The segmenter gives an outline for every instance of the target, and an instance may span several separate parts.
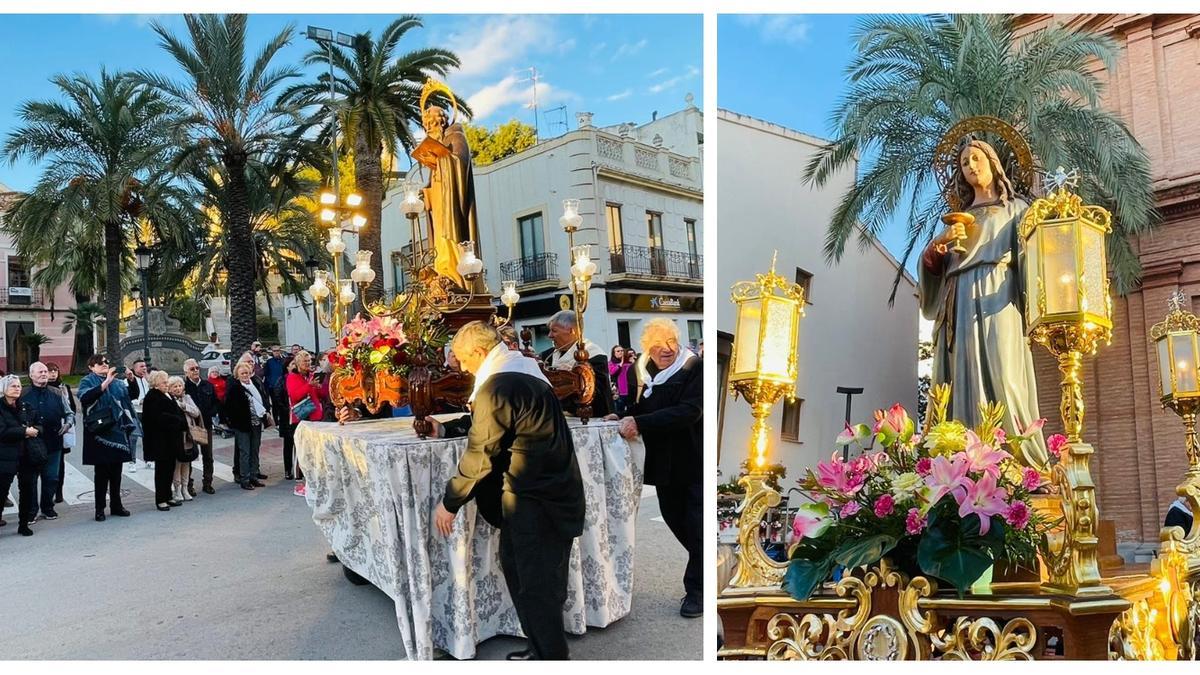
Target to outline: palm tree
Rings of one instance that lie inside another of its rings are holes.
[[[329,67],[331,59],[334,70],[333,84],[343,144],[351,150],[355,164],[356,188],[362,196],[368,224],[361,234],[361,248],[374,252],[371,263],[377,275],[367,291],[371,300],[382,296],[384,281],[380,229],[383,196],[385,191],[384,158],[395,157],[398,144],[408,152],[415,144],[411,125],[421,123],[419,100],[422,87],[428,77],[444,77],[449,70],[461,64],[454,52],[438,48],[424,48],[397,55],[396,51],[401,40],[409,31],[422,26],[421,18],[405,14],[386,26],[376,42],[370,32],[357,34],[350,49],[335,45],[331,52],[324,47],[315,49],[305,57],[305,64],[325,66],[316,81],[291,87],[282,95],[284,100],[323,107],[316,118],[329,120]],[[333,131],[326,126],[322,134],[327,140]],[[460,104],[465,115],[470,113]]]
[[[75,293],[103,292],[107,344],[110,351],[119,345],[119,314],[125,276],[131,268],[130,236],[137,218],[170,219],[164,212],[164,195],[170,191],[169,176],[164,170],[176,141],[173,132],[180,120],[174,108],[155,92],[120,74],[112,74],[102,69],[98,80],[81,75],[52,77],[65,101],[32,101],[21,104],[18,114],[24,124],[9,134],[2,150],[11,163],[23,157],[47,163],[34,190],[17,198],[4,226],[27,264],[40,268],[33,281],[49,291],[69,279]],[[103,248],[103,266],[95,254]]]
[[[850,88],[832,115],[836,138],[809,160],[804,179],[819,187],[858,155],[874,159],[840,201],[827,231],[825,254],[830,261],[840,260],[849,236],[862,224],[861,243],[865,245],[887,225],[899,208],[907,207],[912,217],[903,263],[940,228],[939,217],[944,211],[932,165],[937,139],[955,122],[973,115],[993,115],[1017,127],[1043,168],[1078,168],[1083,179],[1080,188],[1085,200],[1108,207],[1114,214],[1114,230],[1108,241],[1109,259],[1119,292],[1125,293],[1139,283],[1140,265],[1130,246],[1129,236],[1149,229],[1157,220],[1148,158],[1120,118],[1099,106],[1102,85],[1090,67],[1098,59],[1111,73],[1115,66],[1115,46],[1105,37],[1053,27],[1016,39],[1011,18],[1004,15],[893,16],[865,18],[856,29],[858,53],[847,69]],[[1004,157],[1002,140],[990,139]]]
[[[272,58],[291,41],[293,30],[290,24],[270,39],[251,60],[247,60],[246,15],[228,15],[185,15],[190,44],[186,44],[157,22],[151,24],[162,45],[185,73],[185,81],[173,81],[155,73],[140,71],[136,77],[164,93],[171,100],[192,113],[186,126],[192,140],[176,160],[180,170],[193,171],[198,167],[218,166],[227,183],[222,233],[229,251],[236,253],[227,257],[232,347],[235,352],[247,349],[257,336],[255,290],[257,285],[248,168],[256,158],[269,157],[286,162],[291,153],[303,151],[299,133],[305,128],[297,107],[271,98],[274,89],[300,73],[293,65],[271,68]]]
[[[314,214],[306,202],[320,181],[304,177],[305,170],[293,165],[283,176],[269,163],[252,162],[247,168],[245,182],[252,234],[253,255],[248,256],[232,247],[224,231],[230,208],[230,184],[217,168],[196,171],[193,177],[197,186],[196,202],[202,216],[192,234],[185,242],[164,242],[160,248],[163,264],[159,278],[161,287],[176,289],[184,288],[198,296],[228,295],[229,290],[226,273],[235,258],[249,258],[255,272],[256,290],[264,293],[270,310],[272,299],[271,274],[278,278],[282,295],[302,296],[310,283],[304,263],[311,255],[321,261],[326,258]]]
[[[62,328],[63,335],[75,330],[74,345],[74,351],[75,357],[72,366],[72,372],[77,372],[81,370],[87,359],[92,353],[93,343],[92,336],[96,329],[97,318],[104,316],[104,306],[98,303],[82,300],[77,296],[77,306],[65,312],[66,316]]]

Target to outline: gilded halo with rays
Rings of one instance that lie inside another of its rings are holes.
[[[419,107],[423,118],[428,105],[428,101],[434,94],[441,94],[448,98],[452,111],[452,116],[448,117],[447,126],[453,125],[458,120],[459,114],[459,108],[456,97],[448,86],[444,83],[429,77],[423,86],[419,102]]]

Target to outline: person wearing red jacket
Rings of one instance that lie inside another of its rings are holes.
[[[289,432],[284,441],[284,461],[286,478],[293,479],[293,461],[295,453],[294,442],[294,429],[302,421],[322,421],[324,412],[322,402],[322,388],[313,371],[311,354],[306,351],[300,351],[289,365],[286,377],[286,386],[290,419]],[[302,420],[293,412],[294,408],[307,398],[313,402],[313,408]],[[303,481],[303,475],[297,461],[295,479]]]

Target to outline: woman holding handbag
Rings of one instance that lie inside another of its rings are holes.
[[[265,389],[253,375],[253,365],[248,361],[240,360],[233,369],[234,380],[228,385],[224,410],[227,424],[234,432],[240,467],[239,481],[242,489],[247,490],[266,486],[257,477],[259,473],[259,453],[262,431],[269,416],[269,398]]]
[[[0,377],[0,391],[4,395],[0,401],[0,494],[7,495],[14,478],[18,481],[19,524],[17,532],[23,536],[30,536],[34,533],[30,527],[36,515],[38,506],[37,491],[37,479],[46,460],[45,445],[41,445],[41,460],[38,462],[37,451],[29,441],[39,437],[41,430],[27,422],[27,414],[23,414],[19,400],[22,389],[20,378],[14,375]]]
[[[143,400],[143,424],[144,452],[148,462],[154,462],[156,506],[159,511],[169,511],[171,506],[180,506],[184,502],[172,491],[174,480],[178,473],[177,462],[183,451],[183,439],[188,430],[185,413],[168,393],[168,374],[164,371],[155,370],[146,377],[150,388]]]
[[[203,424],[198,406],[185,392],[184,378],[173,376],[168,379],[168,392],[185,415],[187,429],[183,434],[182,453],[177,457],[176,474],[173,479],[173,490],[177,501],[187,502],[193,499],[188,489],[189,482],[191,478],[192,462],[199,457],[200,445],[207,441],[207,431]]]
[[[105,521],[106,498],[110,496],[111,515],[128,517],[131,513],[122,506],[121,497],[122,465],[132,457],[130,434],[133,428],[132,411],[122,383],[116,381],[117,372],[104,355],[97,354],[89,358],[87,364],[90,373],[80,381],[78,390],[80,406],[83,412],[82,434],[83,432],[82,463],[94,467],[95,521]]]
[[[290,421],[290,428],[293,434],[296,426],[301,421],[319,421],[323,420],[322,386],[312,368],[312,355],[306,351],[301,351],[295,356],[288,369],[286,384]],[[293,475],[294,443],[285,440],[284,453],[285,471],[289,479]],[[296,479],[303,482],[303,473],[296,461]],[[302,484],[295,489],[302,492]]]

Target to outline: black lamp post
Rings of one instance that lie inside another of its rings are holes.
[[[852,399],[854,395],[862,394],[864,390],[862,387],[851,387],[837,386],[837,393],[846,396],[845,425],[850,426]],[[848,461],[848,454],[849,450],[848,445],[843,448],[843,461]]]
[[[139,293],[141,297],[143,330],[143,357],[149,369],[151,360],[149,347],[148,306],[149,296],[146,275],[151,263],[151,250],[140,243],[135,249],[136,264],[138,269],[141,288],[136,288],[131,292],[136,303]]]
[[[314,358],[320,353],[319,340],[319,324],[317,314],[317,306],[318,299],[312,296],[312,310],[314,337]],[[313,257],[311,256],[304,262],[309,278],[312,278],[320,263]]]

